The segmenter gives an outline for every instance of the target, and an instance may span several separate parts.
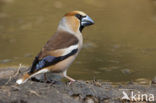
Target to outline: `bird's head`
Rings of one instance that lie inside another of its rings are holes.
[[[71,11],[73,12],[66,13],[60,23],[59,26],[65,29],[68,29],[74,32],[80,32],[78,31],[82,32],[83,28],[87,26],[95,24],[94,23],[94,21],[85,13],[81,11]]]

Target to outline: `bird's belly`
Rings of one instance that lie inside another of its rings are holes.
[[[68,68],[75,59],[76,57],[76,55],[69,57],[66,59],[52,66],[50,66],[48,67],[49,71],[56,73],[60,73],[67,69],[68,69]]]

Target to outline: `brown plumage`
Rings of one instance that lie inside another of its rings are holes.
[[[39,61],[43,59],[44,57],[49,56],[53,56],[57,57],[63,54],[63,50],[62,49],[69,47],[73,45],[74,45],[78,44],[79,40],[73,35],[67,32],[63,31],[58,31],[60,32],[56,32],[48,41],[42,49],[38,55],[35,59],[38,59],[33,61],[35,62],[32,64],[31,73],[32,73],[36,72],[34,66],[37,64],[35,63],[39,63],[36,61]],[[51,71],[52,71],[56,72],[55,71],[51,69]]]
[[[58,32],[53,36],[51,38],[46,44],[43,48],[47,50],[55,50],[65,48],[70,46],[73,45],[77,44],[79,40],[73,35],[68,32],[62,31],[60,32]]]
[[[70,16],[76,16],[74,15],[79,14],[83,16],[87,16],[86,15],[84,12],[80,11],[74,11],[67,13],[63,16],[67,16],[65,17]]]
[[[25,82],[30,78],[36,76],[37,74],[49,72],[55,73],[59,73],[60,74],[71,81],[76,81],[70,77],[66,75],[67,69],[74,60],[82,47],[83,41],[81,32],[84,27],[93,24],[93,21],[84,13],[80,11],[74,11],[69,13],[68,13],[63,17],[58,26],[58,28],[56,32],[49,40],[41,50],[34,60],[32,65],[30,69],[27,73],[24,74],[22,78],[16,81],[17,84],[21,84]]]
[[[73,35],[67,32],[63,31],[59,32],[55,32],[57,33],[53,35],[48,41],[42,49],[38,56],[39,58],[40,59],[41,59],[46,56],[48,55],[57,56],[58,54],[58,51],[57,50],[69,47],[69,46],[78,44],[78,42],[79,40]],[[57,52],[55,52],[56,50]]]

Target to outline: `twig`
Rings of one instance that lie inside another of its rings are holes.
[[[20,73],[20,70],[22,66],[22,64],[19,64],[19,67],[15,74],[15,75],[12,76],[15,77]]]
[[[6,85],[13,79],[11,78],[15,78],[20,72],[20,70],[22,66],[22,64],[19,64],[19,67],[16,72],[13,76],[10,76],[8,80],[5,84]]]
[[[41,97],[41,95],[40,95],[35,91],[33,90],[29,90],[29,92],[39,97]]]
[[[12,76],[10,76],[8,80],[5,84],[6,85],[12,80]]]

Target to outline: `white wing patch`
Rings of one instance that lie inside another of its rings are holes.
[[[73,45],[67,48],[63,49],[63,53],[62,56],[64,56],[70,53],[71,52],[73,51],[71,50],[78,49],[78,44],[74,45]]]

